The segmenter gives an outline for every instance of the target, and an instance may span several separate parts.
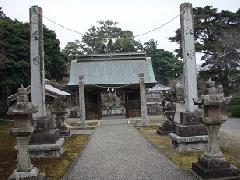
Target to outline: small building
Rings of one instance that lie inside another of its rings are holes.
[[[173,89],[169,87],[165,86],[161,84],[157,84],[153,87],[148,89],[146,93],[147,109],[148,114],[151,115],[156,115],[161,114],[162,110],[161,111],[162,103],[163,99],[165,98],[166,94],[172,93]]]
[[[123,115],[127,117],[136,117],[140,116],[141,109],[140,108],[140,99],[139,76],[140,73],[144,73],[145,79],[145,84],[146,88],[150,88],[154,86],[156,82],[152,66],[151,58],[147,57],[144,52],[137,52],[133,53],[120,53],[108,54],[86,55],[78,57],[78,59],[71,62],[70,71],[70,79],[68,84],[69,90],[73,96],[72,97],[76,99],[72,105],[73,109],[77,110],[78,104],[79,76],[84,74],[85,102],[86,119],[100,119],[104,116],[117,115]]]

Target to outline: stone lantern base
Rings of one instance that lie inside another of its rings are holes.
[[[16,169],[13,173],[8,179],[11,180],[43,180],[45,179],[45,175],[44,173],[40,173],[38,169],[34,167],[33,167],[31,171],[27,172],[18,172]]]
[[[204,153],[198,160],[198,162],[192,164],[192,169],[196,174],[205,179],[210,178],[224,179],[229,180],[229,179],[234,180],[240,180],[240,171],[234,166],[229,163],[225,158],[219,147],[218,143],[219,135],[218,137],[220,127],[222,123],[226,121],[226,117],[222,116],[218,117],[203,117],[204,123],[207,128],[209,141],[208,143],[208,147]]]
[[[203,155],[203,156],[199,158],[197,163],[193,163],[192,166],[192,170],[198,175],[205,179],[212,178],[217,178],[222,180],[226,179],[230,180],[239,180],[240,178],[240,173],[238,169],[234,166],[229,163],[224,157],[220,158],[211,158]]]

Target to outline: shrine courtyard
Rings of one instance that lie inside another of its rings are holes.
[[[139,127],[140,118],[133,118],[129,119],[123,118],[118,118],[114,120],[110,118],[103,120],[97,120],[87,121],[91,128],[87,130],[78,130],[78,128],[71,130],[74,133],[81,132],[82,135],[75,135],[67,139],[64,145],[65,151],[64,155],[59,159],[48,159],[34,160],[34,164],[47,174],[45,175],[51,179],[58,179],[62,177],[65,179],[76,179],[77,176],[81,179],[96,179],[96,177],[103,179],[127,179],[136,179],[137,176],[141,179],[167,179],[196,179],[191,173],[191,162],[196,161],[201,153],[176,153],[171,150],[171,141],[168,136],[160,136],[156,134],[156,130],[161,122],[162,115],[150,116],[150,125],[147,129]],[[12,172],[15,167],[16,155],[16,151],[14,151],[15,138],[8,134],[7,128],[12,126],[13,121],[1,121],[1,144],[0,169],[2,176],[0,179],[6,179]],[[221,137],[220,145],[223,152],[227,159],[236,166],[240,168],[240,155],[238,151],[240,144],[236,135],[232,135],[240,123],[240,119],[230,119],[221,129],[220,133]],[[68,123],[72,125],[79,119],[68,119]],[[95,125],[97,128],[93,129]]]

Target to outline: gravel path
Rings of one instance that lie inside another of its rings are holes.
[[[140,179],[149,180],[147,179],[156,180],[181,180],[196,179],[190,173],[181,171],[171,162],[150,144],[138,133],[136,129],[128,124],[124,123],[121,119],[118,124],[116,121],[109,121],[109,124],[106,122],[96,129],[89,143],[80,158],[76,161],[74,165],[65,176],[64,179],[69,180],[75,180],[79,179],[84,180],[100,180],[104,179],[109,180],[119,179],[130,180]]]

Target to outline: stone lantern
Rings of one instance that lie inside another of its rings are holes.
[[[223,90],[221,85],[215,86],[215,82],[210,80],[207,82],[208,88],[208,95],[202,95],[200,99],[194,100],[196,105],[204,105],[204,111],[203,122],[207,129],[208,135],[208,146],[206,150],[202,156],[198,160],[198,162],[192,164],[192,168],[195,173],[203,178],[219,178],[223,179],[231,177],[231,179],[240,179],[240,173],[238,169],[227,161],[220,150],[218,142],[219,136],[218,136],[221,125],[223,123],[227,120],[226,116],[222,115],[224,108],[229,102],[230,98],[224,97]]]
[[[63,98],[59,98],[61,97],[57,98],[54,101],[52,115],[54,121],[55,127],[53,127],[59,129],[59,133],[61,137],[66,137],[70,136],[70,131],[67,127],[66,124],[67,112],[65,108],[66,108],[64,101],[63,103]]]
[[[8,114],[13,115],[14,117],[14,127],[10,129],[10,133],[16,136],[17,142],[17,168],[14,172],[9,178],[10,179],[42,179],[45,175],[38,172],[40,171],[32,165],[31,162],[29,155],[28,149],[28,145],[30,137],[34,129],[31,122],[30,117],[33,112],[37,112],[37,108],[32,105],[28,100],[27,91],[27,89],[22,86],[18,89],[17,96],[17,104],[9,108]]]

